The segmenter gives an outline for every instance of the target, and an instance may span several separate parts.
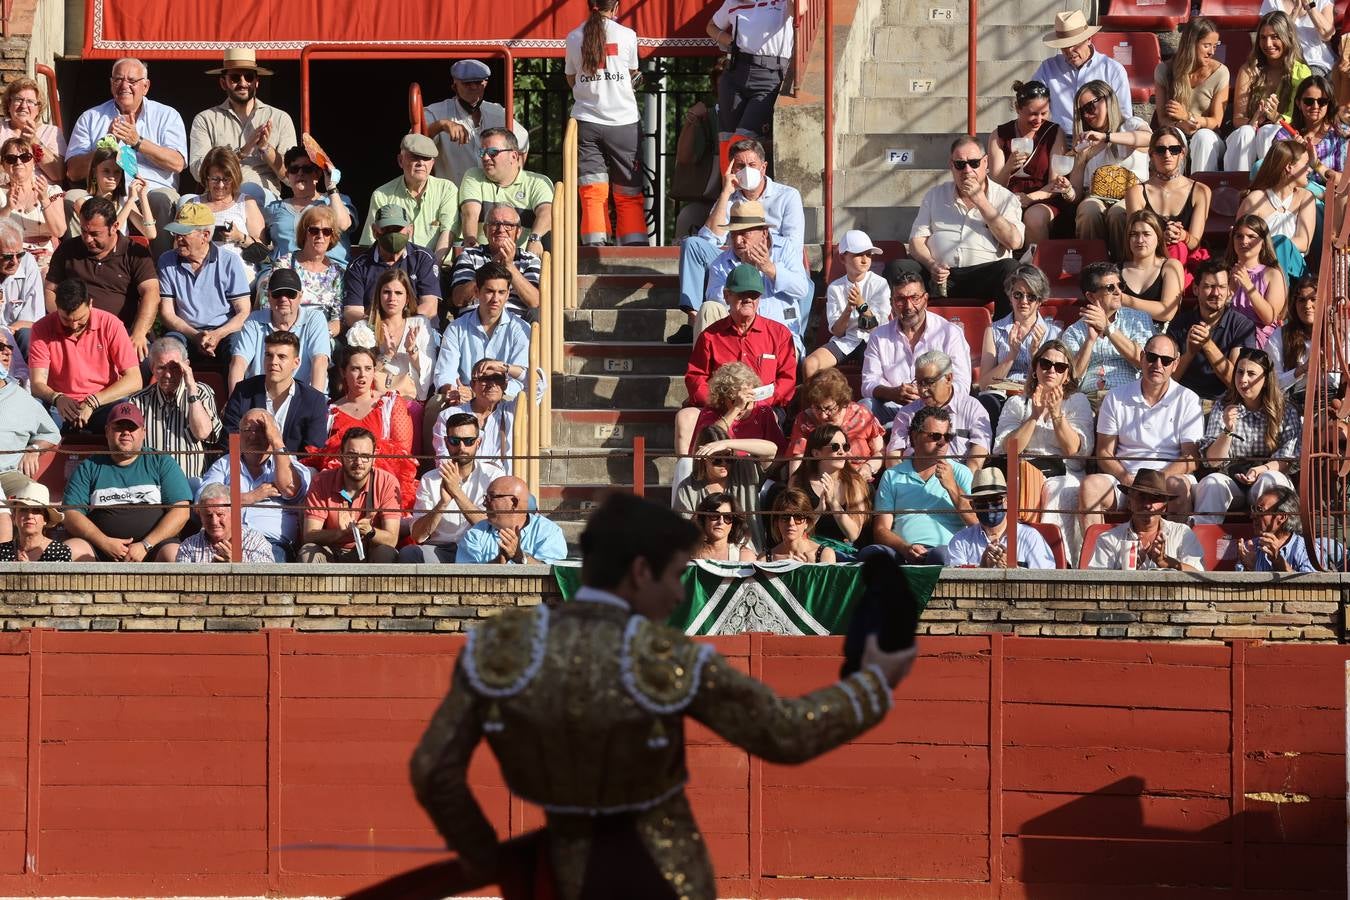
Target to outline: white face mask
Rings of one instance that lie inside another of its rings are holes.
[[[737,181],[743,191],[754,191],[759,187],[762,181],[760,170],[748,166],[736,174]]]

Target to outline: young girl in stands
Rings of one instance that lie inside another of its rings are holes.
[[[565,75],[574,97],[572,116],[578,120],[578,178],[580,201],[580,238],[582,245],[599,246],[609,242],[609,199],[612,185],[618,243],[622,245],[648,245],[648,232],[643,202],[643,174],[637,159],[640,117],[634,92],[638,62],[636,33],[615,21],[619,0],[590,0],[588,20],[566,37]]]
[[[108,145],[97,146],[92,157],[86,184],[87,194],[74,198],[73,205],[77,219],[85,201],[94,195],[112,200],[118,210],[116,224],[120,233],[137,235],[149,241],[157,237],[157,227],[149,204],[147,183],[139,177],[127,184],[124,171],[117,162],[118,152],[117,143],[114,138]]]
[[[890,289],[886,279],[872,270],[874,259],[882,254],[864,231],[850,230],[844,236],[839,248],[845,274],[828,285],[826,296],[826,318],[831,336],[830,340],[807,356],[804,363],[804,379],[808,380],[816,374],[845,362],[861,364],[863,351],[872,331],[890,320]]]
[[[1182,29],[1177,50],[1169,62],[1160,63],[1155,71],[1157,121],[1161,130],[1177,129],[1182,133],[1183,144],[1188,145],[1192,171],[1217,171],[1225,152],[1225,143],[1217,132],[1223,123],[1230,92],[1228,67],[1214,57],[1220,43],[1217,25],[1208,18],[1194,17]]]
[[[1149,142],[1149,178],[1128,190],[1125,201],[1128,213],[1132,215],[1142,210],[1154,213],[1163,221],[1165,229],[1163,245],[1166,254],[1179,262],[1184,268],[1210,258],[1208,252],[1201,247],[1213,196],[1209,187],[1185,175],[1187,146],[1185,134],[1176,126],[1168,126],[1154,133]],[[1182,287],[1183,291],[1190,286],[1191,276],[1185,272]]]
[[[1259,23],[1252,52],[1237,76],[1232,119],[1235,129],[1228,139],[1223,168],[1228,171],[1248,172],[1255,158],[1259,130],[1266,129],[1271,135],[1279,126],[1279,118],[1291,116],[1296,88],[1312,73],[1303,58],[1290,18],[1283,11],[1264,14]]]
[[[1307,187],[1310,168],[1308,147],[1300,142],[1283,140],[1275,143],[1266,155],[1238,209],[1238,217],[1251,216],[1260,217],[1266,223],[1275,255],[1287,278],[1298,278],[1306,271],[1305,257],[1313,245],[1313,236],[1316,229],[1316,201]]]
[[[1166,254],[1164,247],[1165,232],[1162,220],[1148,209],[1131,213],[1127,221],[1126,245],[1127,257],[1121,268],[1122,305],[1146,313],[1157,323],[1164,326],[1175,315],[1180,303],[1184,281],[1184,271],[1180,263]]]
[[[1255,336],[1259,347],[1264,348],[1283,317],[1286,303],[1286,282],[1271,242],[1266,222],[1260,216],[1244,215],[1236,220],[1230,234],[1227,262],[1230,267],[1229,283],[1233,292],[1232,307],[1252,321],[1258,327]]]
[[[1048,240],[1052,221],[1070,206],[1063,193],[1050,188],[1054,178],[1050,164],[1051,156],[1065,154],[1065,137],[1058,124],[1051,120],[1049,89],[1040,81],[1018,82],[1013,83],[1016,118],[999,126],[990,136],[987,150],[990,179],[1012,191],[1021,203],[1026,245]],[[1018,152],[1011,149],[1014,138],[1033,141],[1031,153]]]

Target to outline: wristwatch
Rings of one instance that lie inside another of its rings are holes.
[[[152,545],[146,540],[142,539],[139,543],[143,546],[147,554],[151,551]]]

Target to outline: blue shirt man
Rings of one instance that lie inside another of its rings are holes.
[[[497,564],[549,564],[567,558],[566,540],[559,526],[538,514],[528,512],[530,496],[526,484],[518,478],[504,475],[493,480],[489,485],[484,501],[486,518],[468,529],[461,538],[456,549],[455,563]]]
[[[122,60],[112,71],[112,99],[82,113],[75,123],[66,151],[68,163],[74,157],[92,155],[100,139],[110,134],[135,148],[139,176],[152,188],[176,190],[178,172],[185,166],[188,149],[186,130],[182,117],[173,107],[147,99],[150,84],[147,68],[139,60]],[[83,180],[89,165],[85,162],[70,173],[72,180]]]
[[[909,446],[913,448],[913,455],[885,472],[880,480],[874,503],[876,513],[874,535],[877,544],[903,564],[945,564],[948,544],[957,530],[976,521],[967,498],[972,484],[972,472],[967,466],[947,458],[953,429],[950,413],[943,407],[926,406],[914,414],[909,427]]]
[[[1091,42],[1091,36],[1100,30],[1100,26],[1088,26],[1082,11],[1073,10],[1056,14],[1055,31],[1046,35],[1043,41],[1047,46],[1061,51],[1042,62],[1030,80],[1044,83],[1049,90],[1051,119],[1067,134],[1072,134],[1076,112],[1075,103],[1079,92],[1089,81],[1102,80],[1110,86],[1119,104],[1122,120],[1132,116],[1131,92],[1125,68],[1114,59],[1096,51]]]
[[[448,396],[458,388],[460,402],[471,400],[472,369],[479,360],[488,359],[502,363],[508,378],[505,398],[510,401],[523,389],[529,351],[530,331],[523,321],[504,310],[510,294],[510,276],[501,265],[490,263],[481,267],[475,275],[478,308],[454,320],[443,332],[434,371],[434,383],[442,394]]]

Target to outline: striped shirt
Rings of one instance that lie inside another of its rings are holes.
[[[242,563],[270,563],[275,562],[270,543],[260,533],[248,527],[243,527],[241,558]],[[215,552],[204,532],[198,532],[183,541],[178,547],[176,562],[205,563],[215,561]]]
[[[174,398],[166,398],[155,383],[127,398],[141,410],[145,418],[146,437],[144,447],[149,450],[167,451],[173,456],[189,479],[200,479],[205,468],[205,443],[194,438],[189,430],[188,415],[190,406],[185,384],[181,382]],[[218,440],[222,432],[222,426],[217,414],[216,401],[211,387],[199,382],[197,386],[198,396],[210,419],[212,428],[209,443]]]
[[[452,290],[462,284],[474,281],[477,270],[492,259],[486,247],[474,246],[465,248],[456,260],[452,270],[450,284]],[[518,246],[513,262],[515,266],[528,281],[537,288],[541,279],[542,265],[540,257]],[[513,285],[507,307],[519,313],[527,309],[520,299]],[[475,299],[465,306],[464,311],[475,308],[477,304]]]

